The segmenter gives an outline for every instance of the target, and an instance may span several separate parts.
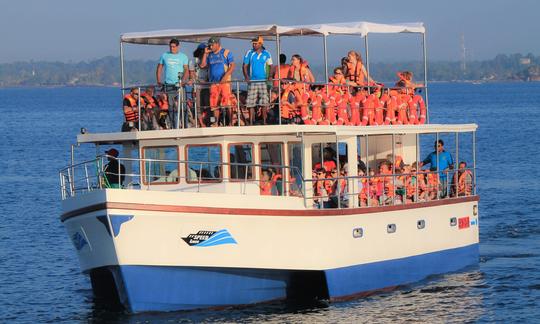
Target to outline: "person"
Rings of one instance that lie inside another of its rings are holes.
[[[467,169],[467,164],[465,161],[461,161],[458,168],[458,172],[454,173],[452,184],[453,191],[453,195],[457,197],[468,196],[472,195],[472,190],[473,176],[471,171]],[[454,189],[457,185],[457,191]]]
[[[267,169],[263,169],[261,172],[261,177],[259,185],[260,189],[260,195],[272,195],[272,189],[274,186],[273,180],[272,182],[273,175],[271,171]]]
[[[123,101],[123,110],[125,118],[125,121],[122,126],[122,132],[136,131],[138,130],[139,114],[139,104],[141,104],[141,108],[145,102],[140,102],[139,94],[139,90],[136,86],[130,89],[130,93],[125,95]]]
[[[444,141],[440,138],[434,145],[435,151],[431,152],[420,164],[420,168],[428,164],[430,165],[430,171],[439,171],[439,177],[438,175],[439,185],[439,197],[444,199],[447,195],[448,171],[449,170],[453,169],[454,162],[451,154],[444,150]]]
[[[149,85],[141,95],[141,98],[145,101],[141,101],[142,114],[141,118],[141,126],[142,130],[154,130],[159,129],[159,125],[157,119],[159,116],[159,112],[158,101],[154,94],[154,87]]]
[[[211,126],[218,126],[220,111],[218,105],[218,101],[223,106],[229,106],[230,104],[231,89],[230,80],[235,67],[234,57],[230,51],[221,47],[220,39],[216,37],[211,37],[208,42],[208,46],[204,51],[200,67],[204,68],[208,67],[208,72],[209,82],[213,83],[210,87],[210,104],[214,119]]]
[[[287,78],[289,70],[290,70],[290,65],[286,63],[288,57],[284,54],[282,52],[279,56],[279,69],[275,67],[274,72],[273,79],[274,77],[273,87],[277,89],[279,85],[279,80],[282,79]]]
[[[333,71],[333,75],[329,77],[328,83],[330,84],[334,84],[333,86],[329,86],[329,92],[331,93],[338,92],[336,93],[343,94],[348,93],[348,86],[347,88],[348,81],[344,76],[344,75],[343,71],[341,67],[336,67]]]
[[[243,74],[245,79],[248,83],[248,95],[246,105],[250,112],[250,124],[253,124],[254,113],[254,109],[257,105],[262,108],[260,111],[263,124],[266,124],[269,105],[269,94],[266,81],[271,78],[272,60],[271,54],[263,47],[264,42],[263,37],[259,36],[252,39],[252,49],[248,50],[245,55],[243,61]]]
[[[307,62],[298,54],[294,54],[291,58],[291,62],[288,74],[288,78],[296,81],[312,83],[316,81],[311,71]]]
[[[351,85],[362,86],[374,84],[377,83],[370,77],[368,77],[367,72],[363,63],[361,55],[355,51],[352,50],[348,52],[347,57],[346,65],[347,65],[346,73],[346,77],[349,81]]]
[[[180,45],[179,41],[176,39],[171,39],[169,43],[169,51],[162,54],[156,69],[156,82],[158,86],[164,85],[164,88],[168,95],[169,107],[173,107],[173,109],[169,109],[170,117],[175,127],[178,127],[176,115],[178,112],[176,98],[178,87],[181,83],[185,83],[188,79],[190,73],[187,73],[189,64],[187,55],[179,51]],[[162,79],[163,71],[165,69],[165,77]]]
[[[191,73],[190,76],[195,82],[195,89],[197,104],[197,114],[198,122],[201,127],[205,127],[209,125],[209,119],[210,115],[209,111],[210,107],[209,99],[210,97],[209,86],[203,83],[208,82],[208,67],[201,68],[201,64],[204,51],[207,46],[205,43],[200,43],[194,52],[193,51],[194,61],[193,68],[190,68]]]
[[[126,172],[124,166],[117,159],[119,154],[118,150],[112,148],[105,152],[107,154],[108,164],[104,167],[103,171],[105,183],[106,188],[121,188],[124,181]]]

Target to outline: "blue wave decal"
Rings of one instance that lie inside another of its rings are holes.
[[[230,233],[225,229],[223,229],[215,233],[206,240],[198,244],[197,244],[193,246],[202,247],[206,247],[219,245],[226,244],[237,244],[237,243]]]
[[[118,236],[120,232],[122,224],[129,221],[133,219],[135,217],[132,215],[110,215],[110,221],[112,226],[114,237]]]

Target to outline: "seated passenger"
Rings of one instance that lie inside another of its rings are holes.
[[[414,124],[424,124],[426,119],[427,110],[422,96],[414,94],[417,87],[421,87],[423,85],[416,84],[412,81],[413,77],[413,73],[409,71],[404,71],[402,72],[398,72],[397,74],[400,80],[396,84],[396,86],[401,88],[401,93],[400,100],[406,103],[408,117],[405,123]],[[403,121],[403,117],[400,119]]]
[[[271,171],[267,169],[263,169],[261,172],[261,176],[259,185],[260,189],[260,194],[263,195],[272,195],[272,186],[273,188],[274,184],[272,181],[272,175]]]
[[[454,174],[452,184],[453,191],[453,195],[459,197],[472,195],[473,175],[471,171],[467,169],[467,165],[465,161],[460,161],[458,171]],[[455,189],[457,184],[457,196]]]
[[[160,93],[157,98],[157,102],[159,107],[159,113],[157,114],[157,118],[158,128],[161,129],[170,129],[172,128],[172,124],[169,115],[169,110],[168,97],[166,93]]]
[[[305,82],[312,83],[316,81],[311,71],[307,62],[298,54],[294,54],[291,59],[291,65],[287,77],[292,80],[300,82]],[[309,85],[301,84],[296,85],[302,93],[306,90],[309,89]]]
[[[342,94],[348,93],[348,86],[347,88],[348,81],[345,77],[343,71],[341,67],[336,67],[333,72],[335,73],[333,75],[329,77],[329,84],[334,84],[339,85],[341,86],[329,86],[329,93],[332,93],[337,92],[341,94]]]
[[[376,85],[376,83],[370,76],[368,80],[367,70],[365,68],[360,54],[352,50],[348,52],[347,59],[347,68],[345,76],[351,85],[362,86],[371,85]]]
[[[139,115],[139,89],[135,87],[130,89],[130,93],[124,96],[123,103],[123,110],[125,118],[125,121],[122,126],[122,132],[134,131],[138,131]]]
[[[159,110],[157,98],[154,95],[154,87],[149,85],[141,95],[141,99],[145,102],[141,102],[142,113],[141,126],[142,130],[154,130],[159,129],[158,121],[156,115],[157,117]]]

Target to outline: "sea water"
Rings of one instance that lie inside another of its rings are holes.
[[[433,322],[540,322],[540,190],[540,87],[540,83],[500,83],[472,84],[436,83],[429,88],[430,118],[432,123],[477,123],[477,160],[480,201],[480,259],[478,265],[456,273],[434,276],[423,281],[365,298],[330,304],[323,302],[296,305],[283,302],[222,310],[163,313],[128,314],[113,310],[94,299],[88,277],[80,273],[77,256],[60,220],[60,196],[58,170],[69,163],[70,147],[82,126],[90,132],[119,131],[122,118],[120,90],[111,88],[35,88],[0,89],[0,198],[0,323],[35,322],[179,322],[381,322],[410,321]],[[80,152],[91,155],[96,152],[81,147]]]

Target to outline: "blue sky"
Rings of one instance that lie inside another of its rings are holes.
[[[428,1],[420,0],[398,1],[379,0],[375,1],[321,1],[280,0],[260,2],[252,1],[199,1],[189,2],[177,0],[144,1],[136,0],[127,1],[25,0],[12,1],[2,0],[0,15],[0,63],[34,60],[77,62],[112,55],[118,55],[118,41],[120,33],[175,28],[198,28],[275,23],[280,24],[307,24],[328,22],[369,21],[387,23],[423,21],[427,28],[428,55],[430,60],[458,60],[460,56],[460,38],[464,35],[469,59],[485,59],[494,57],[498,53],[508,54],[519,52],[540,55],[540,26],[537,15],[540,10],[540,1],[530,0],[476,0]],[[419,39],[409,35],[399,39],[385,36],[374,36],[370,45],[372,61],[415,59],[420,58]],[[320,61],[321,40],[312,38],[284,42],[284,51],[290,54],[299,52],[311,58],[315,62]],[[362,49],[362,40],[347,37],[330,41],[330,58],[339,57],[349,48]],[[127,49],[127,58],[155,58],[164,48],[131,49]],[[239,42],[226,43],[238,56],[250,45]],[[186,44],[183,51],[190,52],[193,46]]]

